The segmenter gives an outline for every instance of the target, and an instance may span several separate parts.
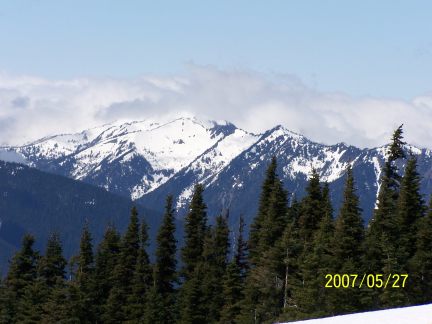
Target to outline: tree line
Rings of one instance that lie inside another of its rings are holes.
[[[372,220],[365,228],[351,164],[347,162],[343,198],[335,219],[328,184],[321,182],[317,170],[312,169],[305,196],[300,199],[286,191],[276,171],[277,165],[276,157],[272,158],[262,185],[258,212],[250,227],[248,242],[244,238],[245,223],[242,214],[239,218],[238,238],[230,243],[230,231],[228,227],[229,207],[218,216],[214,225],[208,225],[202,185],[197,183],[183,223],[184,244],[180,249],[174,235],[176,229],[172,194],[167,196],[164,216],[156,238],[156,249],[153,263],[148,253],[149,229],[144,216],[139,222],[137,209],[132,207],[129,226],[122,237],[111,222],[95,251],[89,224],[84,225],[78,253],[67,262],[63,256],[59,231],[52,231],[43,254],[33,248],[35,237],[27,233],[22,240],[22,248],[11,258],[9,272],[0,283],[0,323],[144,323],[148,324],[259,323],[285,322],[432,302],[432,199],[427,207],[420,191],[420,179],[415,155],[410,151],[406,158],[403,148],[402,125],[394,132],[382,172],[380,188]],[[393,275],[409,275],[403,287],[381,287],[365,284],[360,287],[360,280],[363,275],[380,275],[384,283]],[[328,287],[328,274],[356,275],[360,278],[353,284]],[[400,159],[406,159],[404,175],[400,177],[396,163]]]

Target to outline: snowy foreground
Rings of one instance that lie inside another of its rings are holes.
[[[416,306],[369,312],[346,315],[302,321],[295,322],[295,323],[316,324],[387,324],[385,323],[394,324],[432,324],[432,304],[427,304],[429,305]]]

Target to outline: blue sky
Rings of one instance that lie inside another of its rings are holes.
[[[132,84],[143,76],[153,76],[161,82],[183,77],[193,83],[196,76],[202,81],[204,68],[208,73],[235,74],[248,74],[251,79],[259,78],[276,86],[297,84],[311,93],[311,97],[338,94],[345,95],[354,103],[346,109],[354,109],[360,99],[381,100],[411,105],[417,98],[426,96],[428,103],[432,89],[432,1],[426,1],[206,1],[64,1],[24,0],[0,1],[0,72],[3,79],[0,86],[18,91],[17,98],[27,98],[33,110],[35,98],[61,96],[54,85],[61,81],[92,80],[97,83],[107,78]],[[339,132],[341,141],[349,141],[357,145],[378,145],[400,121],[395,120],[382,134],[378,142],[352,140],[357,134],[346,136]],[[0,124],[18,118],[0,103]],[[34,90],[31,97],[28,82],[33,86],[51,82],[50,90],[44,89]],[[305,124],[295,130],[311,134],[310,126]],[[249,124],[227,113],[225,119],[233,119],[245,126]],[[38,82],[28,81],[28,77],[38,78]],[[369,130],[362,127],[357,136]],[[326,141],[334,141],[339,138],[335,135]],[[123,97],[126,102],[137,99]],[[251,125],[253,132],[261,129]],[[421,144],[432,147],[432,142]],[[71,101],[70,96],[61,100]]]

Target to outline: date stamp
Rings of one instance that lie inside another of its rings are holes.
[[[377,275],[369,274],[364,274],[360,282],[359,288],[366,284],[368,288],[387,288],[388,284],[390,288],[404,288],[406,279],[408,278],[408,274],[404,274],[400,275],[397,274],[389,275],[386,279],[383,274],[375,274]],[[327,274],[325,278],[330,278],[325,286],[327,288],[347,288],[351,286],[352,288],[357,287],[356,282],[359,276],[356,274],[334,274],[336,275]],[[403,279],[402,281],[401,276]]]

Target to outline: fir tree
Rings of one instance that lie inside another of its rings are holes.
[[[418,220],[418,229],[416,247],[416,252],[410,263],[412,273],[405,284],[405,286],[410,285],[414,287],[411,298],[413,303],[418,304],[426,304],[432,302],[432,225],[432,195],[429,202],[429,208],[425,216]]]
[[[35,237],[30,234],[25,234],[21,243],[22,247],[20,251],[15,253],[11,261],[9,260],[10,264],[10,268],[5,280],[5,291],[2,303],[4,305],[0,315],[0,321],[7,323],[16,323],[17,314],[20,303],[28,287],[32,285],[37,276],[37,272],[36,268],[39,251],[32,250],[35,242]]]
[[[239,315],[241,310],[240,303],[243,297],[243,288],[241,270],[237,264],[234,258],[227,266],[225,275],[223,277],[223,296],[224,304],[221,311],[219,323],[224,324],[233,324],[235,323],[234,319]]]
[[[121,240],[120,233],[116,230],[115,225],[108,222],[108,226],[101,242],[98,247],[95,260],[96,260],[95,266],[93,272],[93,282],[94,286],[93,290],[93,294],[95,309],[95,313],[98,323],[102,323],[102,316],[106,307],[106,303],[113,285],[113,281],[110,278],[113,271],[118,262],[118,258],[120,250],[120,244]]]
[[[158,228],[158,233],[156,237],[156,248],[155,255],[156,259],[155,264],[154,271],[155,291],[150,294],[154,294],[160,295],[163,302],[163,309],[161,315],[161,321],[168,324],[173,322],[173,310],[176,293],[175,285],[178,283],[178,279],[176,271],[177,261],[176,257],[177,247],[177,241],[174,236],[176,230],[173,203],[173,196],[171,194],[167,196],[165,208],[165,213],[162,221],[162,225]]]
[[[424,216],[427,208],[424,201],[423,196],[420,192],[421,186],[420,182],[421,178],[417,170],[417,159],[410,150],[405,171],[405,173],[401,180],[401,186],[397,204],[397,211],[399,234],[396,244],[399,251],[399,264],[408,272],[408,262],[413,256],[416,250],[416,245],[419,222]]]
[[[150,260],[147,249],[150,244],[148,243],[149,237],[148,233],[149,229],[144,216],[141,223],[140,245],[138,253],[138,257],[134,275],[132,282],[132,292],[128,297],[127,305],[126,307],[130,324],[131,323],[138,323],[143,321],[145,313],[146,295],[149,287],[153,284],[152,275],[153,270],[150,264]]]
[[[205,242],[202,267],[203,271],[203,278],[201,287],[203,296],[206,301],[205,306],[206,322],[210,323],[217,322],[220,317],[220,312],[224,304],[223,287],[223,283],[222,279],[226,270],[226,262],[230,244],[229,239],[228,219],[229,215],[229,210],[228,208],[225,214],[225,219],[221,214],[216,219],[216,223],[214,227],[209,229]]]
[[[306,188],[307,195],[302,198],[300,215],[299,220],[299,236],[301,240],[306,242],[311,241],[313,237],[313,233],[318,229],[320,221],[325,214],[324,208],[322,189],[320,184],[320,180],[319,175],[316,169],[312,168],[312,173]]]
[[[276,156],[273,156],[269,165],[266,171],[266,177],[261,186],[262,190],[260,196],[257,216],[254,218],[253,222],[250,226],[249,237],[249,252],[248,256],[250,265],[255,265],[258,261],[260,257],[260,252],[258,247],[260,242],[261,234],[261,230],[266,215],[268,211],[268,207],[270,203],[270,198],[277,175],[276,170],[277,167]]]
[[[237,250],[235,256],[235,262],[240,271],[241,279],[243,283],[245,279],[248,268],[249,270],[248,257],[248,242],[244,240],[243,235],[245,224],[243,216],[243,212],[241,210],[239,217],[239,229],[238,231],[239,233],[237,241]]]
[[[184,245],[181,249],[180,256],[183,265],[180,271],[180,275],[184,280],[188,280],[197,265],[202,259],[205,235],[207,226],[206,225],[207,220],[206,215],[206,211],[207,207],[203,200],[202,196],[204,189],[201,184],[196,184],[194,192],[189,207],[189,211],[184,220]]]
[[[75,284],[79,293],[79,300],[87,300],[87,302],[76,306],[79,306],[77,314],[81,323],[91,323],[95,321],[95,316],[93,300],[94,300],[94,283],[93,279],[94,261],[93,246],[91,233],[88,226],[88,222],[86,219],[82,232],[82,236],[80,241],[79,252],[76,259],[77,268],[75,274]]]
[[[363,218],[361,214],[360,202],[356,193],[355,183],[352,168],[349,160],[346,167],[346,177],[342,203],[335,224],[335,230],[333,238],[331,240],[331,274],[353,274],[362,273],[361,262],[362,250],[365,234]],[[354,287],[350,284],[347,288],[330,290],[331,296],[331,309],[333,314],[336,315],[351,313],[361,310],[360,296],[358,286]]]
[[[41,259],[42,267],[41,271],[46,280],[46,284],[52,288],[55,284],[59,276],[62,280],[66,279],[65,273],[66,273],[65,269],[67,262],[63,255],[63,250],[59,236],[59,232],[57,228],[57,230],[51,233],[49,238],[47,242],[45,253]]]
[[[395,162],[399,159],[404,158],[405,154],[402,147],[405,143],[402,140],[402,124],[394,133],[392,137],[392,141],[387,152],[388,156],[383,169],[382,168],[381,185],[373,215],[366,233],[365,250],[366,251],[364,261],[367,272],[372,274],[385,273],[385,281],[391,273],[400,273],[401,269],[397,262],[397,250],[395,245],[399,240],[398,236],[397,201],[399,196],[400,176]],[[387,305],[394,307],[400,305],[400,291],[388,289],[382,292],[384,297],[383,302]],[[368,294],[372,298],[367,308],[377,309],[380,307],[379,302],[379,292],[377,288],[373,288]],[[391,296],[395,294],[394,298]]]
[[[104,323],[118,323],[126,319],[131,315],[127,312],[128,309],[124,307],[132,291],[132,286],[136,268],[140,243],[140,236],[138,216],[138,211],[134,205],[131,211],[130,222],[122,239],[118,261],[114,269],[110,278],[113,282],[113,286],[110,292],[105,308],[105,314],[102,316]]]

